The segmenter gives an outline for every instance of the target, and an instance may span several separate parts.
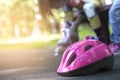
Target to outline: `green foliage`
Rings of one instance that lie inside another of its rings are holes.
[[[0,51],[8,50],[6,51],[15,50],[20,50],[33,49],[37,49],[49,47],[55,47],[57,43],[57,42],[59,39],[61,35],[62,34],[57,34],[59,35],[47,35],[52,39],[48,41],[38,41],[26,43],[12,44],[1,44],[0,49]],[[79,36],[80,40],[83,40],[85,36],[90,35],[96,36],[95,35],[95,34],[92,29],[89,25],[85,23],[86,24],[81,24],[79,27],[78,32],[79,30]]]
[[[64,20],[64,16],[65,16],[64,12],[63,12],[59,9],[52,9],[51,11],[53,15],[53,17],[54,17],[56,22],[59,23],[60,23]]]
[[[9,37],[13,37],[14,35],[14,27],[15,25],[19,26],[20,31],[22,31],[22,28],[25,27],[27,28],[28,32],[31,32],[28,30],[31,30],[34,25],[34,14],[35,16],[34,11],[34,9],[35,5],[33,0],[0,0],[0,11],[1,9],[0,14],[1,14],[0,19],[0,26],[2,27],[2,31],[5,32],[6,32],[4,36],[8,35]],[[3,28],[4,26],[4,30]],[[10,34],[12,35],[9,35]]]
[[[56,44],[57,40],[52,40],[47,42],[45,41],[46,42],[42,41],[38,41],[27,43],[11,44],[1,44],[0,49],[0,51],[14,51],[21,50],[25,50],[29,49],[27,50],[32,49],[37,49],[49,47],[54,47]]]

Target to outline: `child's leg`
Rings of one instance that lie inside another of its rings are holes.
[[[109,7],[107,6],[102,8],[104,8],[104,10],[102,10],[98,9],[98,13],[100,18],[100,20],[102,24],[101,23],[102,27],[101,25],[102,28],[102,30],[104,37],[104,41],[106,44],[110,44],[111,43],[110,38],[109,24],[108,22],[109,22],[108,12],[110,7],[109,5]],[[107,7],[107,8],[106,9],[106,7]]]
[[[97,13],[96,12],[94,5],[95,4],[90,3],[86,3],[83,7],[83,9],[86,14],[88,18],[89,22],[93,29],[96,34],[96,35],[100,41],[104,42],[103,32],[102,31],[101,26],[101,22],[99,17]]]
[[[120,53],[120,0],[114,0],[112,7],[110,8],[109,15],[110,21],[110,25],[112,29],[112,35],[113,39],[112,40],[112,44],[110,46],[111,49],[114,54],[116,55]],[[117,53],[116,54],[116,52],[117,52]]]
[[[109,12],[110,23],[112,30],[114,39],[114,43],[116,43],[120,44],[120,0],[114,0],[114,2]]]
[[[85,17],[86,18],[85,14],[84,16],[83,13],[83,9],[82,12],[80,12],[78,16],[74,17],[73,16],[73,20],[65,21],[67,22],[65,27],[64,25],[63,33],[64,31],[63,36],[64,37],[60,37],[62,38],[58,41],[57,46],[55,50],[55,55],[58,54],[56,55],[60,54],[63,54],[64,50],[71,44],[78,41],[79,40],[78,31],[79,23],[80,25],[83,21]]]

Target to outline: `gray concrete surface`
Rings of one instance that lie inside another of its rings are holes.
[[[22,60],[21,63],[17,63],[17,61],[15,61],[15,62],[20,65],[16,66],[15,65],[17,64],[13,64],[15,60],[10,61],[6,61],[8,63],[3,63],[2,62],[4,62],[4,60],[2,60],[1,63],[3,64],[1,65],[0,66],[1,67],[0,74],[0,80],[120,80],[120,57],[119,55],[115,56],[114,65],[113,70],[109,71],[102,71],[98,72],[95,74],[85,76],[69,77],[62,77],[58,75],[57,76],[56,70],[59,64],[61,56],[60,58],[60,56],[58,57],[54,57],[53,54],[53,48],[48,48],[50,49],[36,50],[20,51],[19,53],[27,54],[27,56],[30,56],[26,53],[32,54],[32,57],[25,62],[27,63],[22,64]],[[12,63],[12,66],[11,64],[10,67],[6,64],[9,63]],[[18,55],[18,51],[16,56],[17,57]],[[9,54],[5,52],[4,54]],[[31,64],[31,66],[29,62],[33,63]],[[6,58],[5,55],[4,58]],[[14,54],[15,55],[16,51]],[[22,57],[24,56],[23,54]],[[21,60],[20,58],[19,60]]]

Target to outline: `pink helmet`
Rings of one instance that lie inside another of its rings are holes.
[[[84,40],[82,41],[81,41],[74,43],[67,48],[62,57],[62,59],[57,71],[58,74],[62,76],[72,76],[81,75],[85,75],[89,74],[94,73],[99,70],[101,69],[105,69],[108,70],[112,69],[114,60],[113,57],[113,53],[112,55],[111,51],[107,45],[99,41],[95,40]]]

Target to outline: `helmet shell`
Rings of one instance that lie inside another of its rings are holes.
[[[104,58],[112,55],[112,53],[108,46],[105,44],[99,41],[95,40],[82,40],[84,41],[79,41],[74,43],[67,48],[62,57],[62,59],[57,71],[59,73],[69,73],[71,71],[79,69],[91,64],[103,59]]]

